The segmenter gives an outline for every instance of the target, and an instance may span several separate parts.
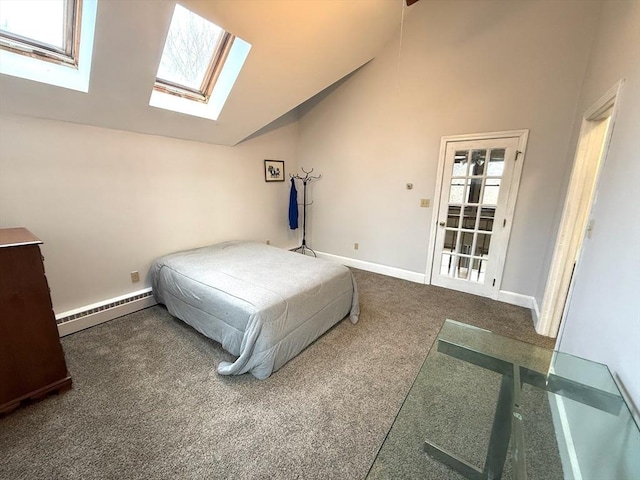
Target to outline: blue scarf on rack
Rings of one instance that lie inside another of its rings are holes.
[[[289,207],[289,223],[290,229],[294,230],[298,228],[298,208],[297,191],[295,185],[294,179],[292,177],[291,180],[290,200]]]

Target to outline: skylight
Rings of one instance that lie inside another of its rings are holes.
[[[45,60],[70,64],[75,66],[79,35],[79,18],[80,0],[0,0],[0,47],[10,51],[36,57]]]
[[[0,0],[0,73],[85,92],[88,91],[97,5],[97,0]]]
[[[209,21],[199,16],[180,5],[176,5],[163,51],[150,102],[151,106],[216,120],[250,50],[251,45]]]
[[[218,26],[193,13],[180,5],[176,5],[162,56],[157,78],[158,87],[165,86],[196,93],[207,98],[210,94],[209,86],[211,77],[215,74],[216,66],[220,66],[226,55],[233,41],[233,37]]]

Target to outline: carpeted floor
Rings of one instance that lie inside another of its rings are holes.
[[[445,317],[550,348],[554,341],[535,335],[529,310],[462,293],[354,270],[361,296],[360,323],[341,322],[267,380],[259,381],[248,374],[238,377],[220,377],[215,370],[219,361],[233,359],[216,343],[204,337],[157,306],[109,322],[64,338],[62,342],[75,387],[70,391],[21,408],[0,419],[0,479],[364,479]],[[435,468],[427,478],[450,478],[441,469]]]

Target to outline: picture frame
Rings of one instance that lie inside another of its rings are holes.
[[[265,182],[285,182],[285,170],[284,161],[276,160],[269,160],[265,159],[264,162]]]

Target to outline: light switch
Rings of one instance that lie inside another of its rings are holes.
[[[430,205],[430,199],[421,199],[420,202],[420,206],[423,207],[427,207],[427,209]]]

